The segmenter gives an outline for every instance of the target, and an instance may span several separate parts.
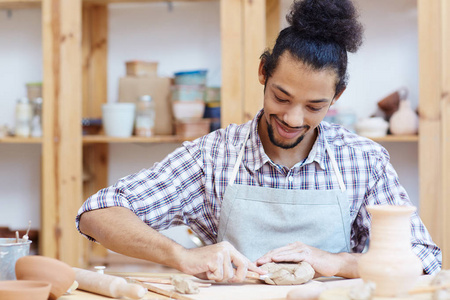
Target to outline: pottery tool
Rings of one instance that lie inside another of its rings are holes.
[[[115,298],[119,298],[124,296],[133,299],[139,299],[143,298],[147,291],[141,285],[128,283],[124,278],[104,274],[100,274],[96,272],[86,270],[73,267],[76,275],[76,280],[79,284],[78,289],[87,291],[111,297]]]
[[[17,230],[15,233],[16,241],[16,243],[19,243],[19,233]]]
[[[420,287],[414,288],[408,291],[408,294],[412,294],[410,295],[416,294],[427,293],[431,293],[438,290],[442,289],[446,289],[450,288],[450,283],[445,283],[447,284],[437,285],[433,285]]]
[[[261,275],[257,273],[252,271],[248,271],[246,277],[248,279],[254,279],[263,280],[263,281],[267,278],[271,276],[273,274],[267,274]]]
[[[26,241],[24,242],[28,241],[29,237],[28,235],[31,227],[31,220],[29,220],[28,225],[28,227],[25,235],[22,237],[23,241]]]
[[[171,285],[171,279],[165,278],[145,277],[125,277],[126,279],[140,281],[138,282],[150,283],[163,284],[167,284]],[[210,287],[211,285],[211,283],[206,283],[194,281],[200,287]]]
[[[174,291],[167,290],[160,288],[157,287],[149,283],[142,282],[138,282],[138,284],[147,289],[151,292],[165,296],[170,297],[170,299],[183,300],[194,300],[194,299],[183,295]]]

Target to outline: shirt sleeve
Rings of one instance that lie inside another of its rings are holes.
[[[383,156],[373,161],[371,168],[371,175],[369,181],[369,188],[353,225],[352,228],[353,252],[362,252],[369,236],[370,228],[370,216],[366,208],[369,205],[380,205],[384,204],[393,205],[412,205],[406,191],[401,185],[399,181],[398,176],[393,167],[389,162],[389,154],[384,150]],[[435,274],[440,271],[442,262],[442,254],[440,249],[433,241],[416,211],[411,217],[411,239],[412,249],[422,262],[425,273],[430,274]]]
[[[79,210],[76,219],[76,225],[79,232],[79,221],[82,214],[88,211],[110,207],[124,207],[130,209],[144,222],[156,230],[163,230],[173,226],[184,224],[188,225],[206,241],[209,237],[203,233],[212,231],[201,224],[209,223],[197,221],[211,218],[204,215],[204,172],[200,148],[191,142],[188,147],[182,146],[169,155],[162,161],[151,168],[142,170],[135,174],[123,178],[113,185],[99,191],[87,199]],[[94,238],[84,235],[90,239]]]

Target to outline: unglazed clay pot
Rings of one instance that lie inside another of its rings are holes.
[[[359,273],[362,279],[366,282],[374,282],[376,285],[374,296],[389,297],[395,297],[405,295],[408,290],[412,288],[423,271],[421,262],[417,256],[412,252],[411,245],[411,238],[410,219],[411,215],[417,208],[410,206],[376,205],[378,206],[369,206],[368,209],[372,216],[372,227],[370,235],[370,243],[368,252],[359,258],[358,267]]]
[[[411,107],[410,101],[406,100],[401,100],[400,103],[399,108],[392,116],[389,121],[390,125],[390,130],[393,135],[410,135],[418,133],[418,117],[415,111]]]
[[[41,280],[52,284],[49,299],[54,300],[58,298],[68,290],[75,280],[75,272],[69,265],[56,259],[43,256],[39,256],[25,256],[18,259],[16,263],[15,270],[17,279],[22,280]]]
[[[48,282],[40,281],[18,280],[14,280],[12,281],[0,281],[0,300],[46,300],[49,296],[51,286]]]

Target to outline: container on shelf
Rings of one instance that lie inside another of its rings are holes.
[[[117,137],[129,137],[132,135],[134,126],[136,105],[133,103],[107,103],[102,105],[102,121],[106,136]]]
[[[135,61],[130,61],[126,62],[126,72],[127,76],[148,76],[155,75],[157,74],[158,62],[133,60]]]
[[[191,119],[177,120],[175,123],[175,131],[177,135],[184,137],[192,138],[200,137],[209,133],[210,131],[210,119],[198,118],[200,119]]]
[[[31,136],[34,137],[41,137],[42,135],[42,98],[38,97],[39,98],[35,98],[32,102],[33,110],[33,116],[31,122]]]
[[[174,80],[176,85],[206,85],[206,80],[207,70],[193,70],[195,71],[190,71],[178,72],[174,74],[175,78]]]
[[[29,137],[31,133],[31,123],[33,116],[33,107],[31,103],[27,97],[23,97],[18,100],[16,105],[15,114],[15,135],[19,137]]]
[[[208,102],[210,103],[206,103],[205,110],[205,112],[203,116],[204,118],[208,118],[211,120],[210,129],[211,132],[221,128],[221,119],[220,121],[221,111],[220,102]]]
[[[154,102],[150,95],[144,95],[138,98],[136,109],[135,132],[137,136],[145,137],[149,137],[154,135],[155,116],[155,109]]]
[[[172,104],[173,113],[176,120],[179,120],[192,118],[196,119],[197,118],[202,118],[204,114],[205,109],[205,105],[204,101],[200,100],[198,101],[191,101],[187,102],[183,101],[173,101]]]
[[[26,84],[27,94],[27,98],[32,101],[33,100],[37,98],[42,98],[42,83],[40,82],[34,82],[32,83],[28,83]]]
[[[221,98],[221,88],[219,87],[208,87],[206,88],[205,97],[205,101],[206,103],[215,102],[220,102]]]
[[[102,127],[102,119],[94,118],[83,118],[82,121],[82,134],[85,135],[94,135],[99,134],[100,131]]]
[[[172,101],[197,101],[199,100],[204,101],[205,97],[205,90],[206,92],[205,86],[201,85],[175,85],[171,87],[171,97]]]

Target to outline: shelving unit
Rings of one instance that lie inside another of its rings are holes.
[[[1,138],[0,143],[19,144],[42,144],[42,218],[40,244],[40,254],[60,259],[74,266],[84,266],[87,260],[83,239],[74,228],[73,219],[85,196],[106,185],[108,154],[108,143],[163,143],[182,142],[178,137],[168,136],[148,138],[115,139],[103,136],[81,136],[81,118],[100,116],[101,99],[107,99],[106,82],[108,31],[108,3],[156,2],[160,0],[0,0],[0,9],[42,8],[42,15],[44,82],[43,137],[38,139]],[[450,81],[449,68],[443,68],[450,63],[450,25],[450,4],[443,0],[418,0],[420,56],[420,136],[390,136],[374,140],[381,142],[419,142],[421,216],[436,241],[444,251],[444,267],[450,267],[450,218],[446,216],[450,209],[450,159],[448,155],[450,148]],[[274,24],[279,24],[279,0],[220,0],[221,12],[222,72],[222,99],[228,99],[223,103],[222,112],[223,124],[243,122],[252,117],[261,106],[260,99],[262,88],[254,78],[260,52],[265,46],[272,43],[278,30]],[[83,186],[82,177],[83,161],[96,171],[95,180]],[[187,2],[214,1],[218,0],[183,0]]]

